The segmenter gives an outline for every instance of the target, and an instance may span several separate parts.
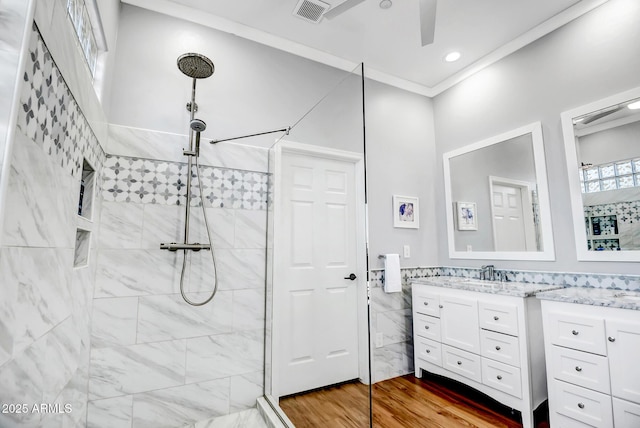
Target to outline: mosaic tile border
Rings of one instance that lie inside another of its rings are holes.
[[[66,170],[73,176],[77,177],[81,174],[84,158],[88,161],[95,170],[99,171],[102,166],[105,154],[90,126],[54,61],[34,21],[32,28],[32,33],[24,72],[17,128],[42,148],[44,152],[51,156],[57,164]]]
[[[621,223],[629,223],[640,222],[640,201],[631,201],[629,202],[623,202],[607,204],[584,206],[585,216],[601,216],[616,215]]]
[[[122,156],[107,155],[103,170],[103,181],[102,192],[104,200],[109,201],[159,204],[166,205],[185,205],[186,199],[187,163],[173,162]],[[269,174],[259,172],[200,165],[203,197],[201,197],[195,167],[192,167],[192,206],[200,206],[204,203],[206,207],[227,208],[254,210],[266,210],[268,194]]]
[[[501,270],[495,271],[506,274],[509,281],[555,285],[560,285],[566,287],[599,288],[632,291],[640,291],[640,275],[591,274],[586,273],[545,272],[531,271]],[[479,268],[447,267],[419,267],[417,268],[401,268],[401,274],[404,285],[408,285],[411,279],[435,276],[454,276],[474,278],[479,278]],[[369,274],[370,282],[372,287],[381,287],[384,280],[384,269],[372,269]]]

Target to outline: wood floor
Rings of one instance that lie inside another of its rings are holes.
[[[436,376],[430,376],[420,379],[409,375],[395,378],[375,384],[372,389],[373,413],[373,425],[377,428],[455,428],[459,427],[472,428],[522,428],[519,412],[512,413],[507,409],[485,396],[458,384]],[[330,387],[299,395],[281,398],[280,406],[297,428],[363,428],[369,426],[368,386],[355,382]]]

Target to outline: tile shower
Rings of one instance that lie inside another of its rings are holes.
[[[171,153],[174,148],[187,146],[187,137],[110,125],[108,140],[99,144],[34,24],[24,76],[9,185],[8,201],[0,252],[0,269],[7,286],[3,286],[0,362],[1,402],[10,404],[18,397],[26,402],[71,404],[72,412],[61,414],[3,414],[0,426],[83,425],[94,426],[179,426],[253,408],[263,389],[264,286],[267,173],[266,150],[218,149],[223,166],[202,166],[203,195],[196,194],[190,204],[204,207],[214,228],[214,242],[218,264],[219,290],[213,303],[196,309],[183,303],[178,291],[181,254],[158,250],[160,242],[179,242],[184,220],[186,165]],[[197,297],[210,288],[213,276],[204,251],[191,257],[187,291]],[[94,201],[90,215],[77,216],[81,177],[88,164],[97,178],[92,182]],[[139,155],[149,156],[143,147],[151,145],[158,149],[155,159],[130,156],[131,147],[141,147]],[[106,155],[102,147],[118,148],[122,143],[130,148],[122,155]],[[88,238],[79,246],[75,238],[81,229]],[[201,215],[193,224],[196,236],[202,227]],[[77,251],[88,251],[84,257],[77,257]]]

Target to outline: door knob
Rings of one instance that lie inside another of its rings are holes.
[[[345,277],[344,278],[344,279],[348,279],[352,281],[353,281],[358,277],[353,273],[352,272],[349,276]]]

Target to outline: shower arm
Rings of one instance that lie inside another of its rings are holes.
[[[289,127],[275,130],[258,133],[245,135],[241,136],[223,139],[216,140],[212,140],[211,139],[210,144],[216,144],[222,142],[230,141],[258,136],[265,135],[273,133],[281,132],[285,132],[285,135],[289,135],[289,133],[291,129],[290,125]]]

